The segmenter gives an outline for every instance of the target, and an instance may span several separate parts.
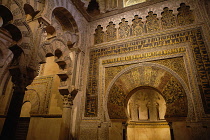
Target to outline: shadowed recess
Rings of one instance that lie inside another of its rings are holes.
[[[69,11],[62,7],[58,7],[53,10],[53,14],[54,14],[56,19],[59,21],[62,26],[62,29],[68,31],[76,33],[78,32],[78,28],[76,23],[73,17]]]
[[[7,24],[9,21],[13,20],[13,16],[10,10],[4,6],[2,5],[0,5],[0,17],[2,17],[3,21],[3,26]]]
[[[21,40],[22,36],[21,32],[15,25],[11,24],[7,24],[7,25],[3,27],[8,31],[9,31],[9,32],[11,35],[13,40],[19,42],[17,41]]]

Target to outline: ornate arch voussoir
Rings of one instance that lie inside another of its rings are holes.
[[[62,53],[65,53],[67,46],[65,42],[66,41],[64,41],[60,39],[56,39],[58,38],[55,39],[50,42],[52,44],[53,48],[53,52],[54,54],[55,50],[59,49]]]
[[[191,98],[188,87],[182,78],[176,73],[172,70],[164,66],[158,64],[150,63],[145,63],[141,64],[133,65],[123,70],[119,73],[114,78],[111,82],[107,90],[105,101],[105,106],[107,106],[107,110],[109,114],[109,119],[126,119],[127,117],[125,113],[126,100],[130,97],[129,93],[134,89],[140,87],[149,86],[157,89],[164,98],[166,100],[167,106],[166,118],[171,118],[176,117],[185,119],[190,111],[192,114],[193,110],[188,110],[188,106],[191,106],[192,102],[191,103]],[[162,77],[155,77],[159,73],[163,73]]]

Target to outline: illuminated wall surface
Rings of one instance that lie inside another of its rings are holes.
[[[146,2],[148,0],[124,0],[124,7],[130,6],[133,5],[140,3]]]
[[[21,139],[28,140],[175,140],[210,140],[210,135],[210,37],[210,0],[44,0],[0,0],[0,140],[7,140]]]

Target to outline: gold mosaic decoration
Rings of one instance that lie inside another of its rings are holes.
[[[162,90],[162,94],[165,99],[167,108],[165,117],[186,117],[187,115],[188,108],[187,105],[187,100],[186,95],[184,91],[184,90],[179,82],[173,77],[172,77],[165,86],[163,92]]]
[[[186,69],[184,63],[183,57],[177,57],[173,58],[165,59],[154,61],[151,62],[154,63],[155,63],[163,65],[171,69],[177,73],[187,84],[187,85],[189,84],[187,76]]]
[[[128,62],[132,60],[140,60],[149,58],[153,58],[161,56],[173,54],[177,54],[182,53],[186,51],[186,49],[182,47],[183,48],[177,48],[165,50],[154,52],[144,53],[136,55],[134,55],[123,57],[116,58],[112,59],[104,60],[103,59],[102,64],[108,64],[123,62]]]
[[[185,68],[186,70],[184,63],[183,57],[176,57],[174,58],[163,59],[152,61],[148,61],[150,62],[163,65],[176,72],[187,84],[187,85],[189,84],[186,71]],[[114,77],[120,72],[124,69],[130,66],[136,64],[134,63],[135,64],[130,64],[117,66],[109,67],[105,68],[105,88],[106,90],[108,86]],[[185,52],[185,48],[176,48],[182,50],[181,52],[176,52],[178,53]],[[140,73],[136,71],[133,71],[133,75],[136,75]],[[137,81],[139,76],[133,76],[135,82],[135,78]],[[168,54],[166,53],[166,55],[170,55]],[[137,74],[134,74],[135,73]]]
[[[122,70],[130,66],[131,65],[120,65],[122,66],[113,67],[109,67],[105,69],[105,86],[107,90],[108,85],[115,76]]]
[[[169,73],[162,69],[154,66],[141,66],[134,68],[126,72],[119,77],[111,88],[109,93],[108,102],[108,110],[110,119],[126,119],[127,117],[125,114],[126,99],[130,97],[130,92],[134,89],[143,86],[148,86],[153,87],[159,90],[161,95],[163,96],[166,101],[167,107],[166,117],[186,117],[187,115],[187,100],[185,92],[183,88],[179,82]]]
[[[192,29],[183,31],[180,31],[176,33],[172,33],[167,35],[161,35],[154,37],[153,37],[146,39],[139,39],[131,42],[127,42],[119,44],[113,45],[105,46],[102,48],[96,48],[91,49],[90,54],[90,60],[89,75],[87,91],[86,108],[85,116],[88,117],[92,117],[97,116],[97,89],[98,73],[99,75],[98,68],[99,63],[98,60],[99,58],[104,56],[108,56],[127,53],[128,52],[133,52],[145,49],[163,47],[167,45],[179,44],[180,43],[189,42],[192,52],[193,52],[194,62],[195,63],[198,75],[198,81],[201,93],[204,101],[204,105],[205,111],[206,113],[210,113],[210,97],[208,96],[210,93],[210,79],[209,81],[210,77],[209,78],[210,72],[210,62],[206,47],[203,41],[202,33],[200,28],[196,28]],[[90,113],[89,114],[90,110],[95,113]],[[132,59],[129,60],[132,61]]]

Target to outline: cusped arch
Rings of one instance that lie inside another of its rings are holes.
[[[16,16],[13,16],[13,20],[11,24],[15,25],[20,31],[22,35],[22,39],[18,42],[18,44],[23,50],[26,55],[27,53],[27,64],[29,63],[31,59],[30,59],[32,51],[33,51],[33,42],[32,44],[33,39],[32,32],[30,27],[25,20],[25,15],[24,6],[19,1],[15,1],[12,3],[8,3],[9,7],[11,10],[12,15],[14,15]]]
[[[25,59],[24,60],[24,68],[22,69],[29,69],[26,71],[28,71],[30,79],[34,79],[35,63],[33,62],[32,53],[34,53],[33,39],[32,32],[28,24],[26,23],[25,18],[25,14],[22,3],[18,1],[10,2],[12,1],[6,1],[8,2],[3,2],[5,5],[5,7],[8,7],[13,16],[13,19],[9,23],[4,25],[5,26],[4,28],[9,31],[14,41],[16,41],[17,45],[23,50]]]
[[[38,61],[41,65],[41,63],[45,63],[46,55],[49,54],[53,54],[51,55],[56,56],[58,55],[60,60],[61,60],[65,61],[68,66],[70,62],[71,64],[71,60],[68,54],[69,52],[69,50],[66,43],[63,40],[59,39],[55,39],[53,40],[49,43],[43,43],[40,48],[38,54]],[[62,54],[60,57],[59,54]],[[58,60],[58,57],[57,58]]]
[[[163,96],[165,100],[167,105],[167,109],[165,117],[167,119],[175,118],[184,119],[188,116],[189,112],[192,113],[192,110],[189,111],[188,106],[192,104],[191,99],[188,88],[185,82],[180,78],[178,74],[164,66],[158,64],[148,63],[139,64],[133,65],[123,70],[119,73],[115,77],[111,82],[108,88],[106,93],[105,106],[107,106],[107,110],[109,119],[118,119],[123,120],[121,119],[127,120],[127,118],[125,110],[126,106],[126,102],[129,98],[134,92],[136,90],[140,87],[151,87],[155,89]]]

